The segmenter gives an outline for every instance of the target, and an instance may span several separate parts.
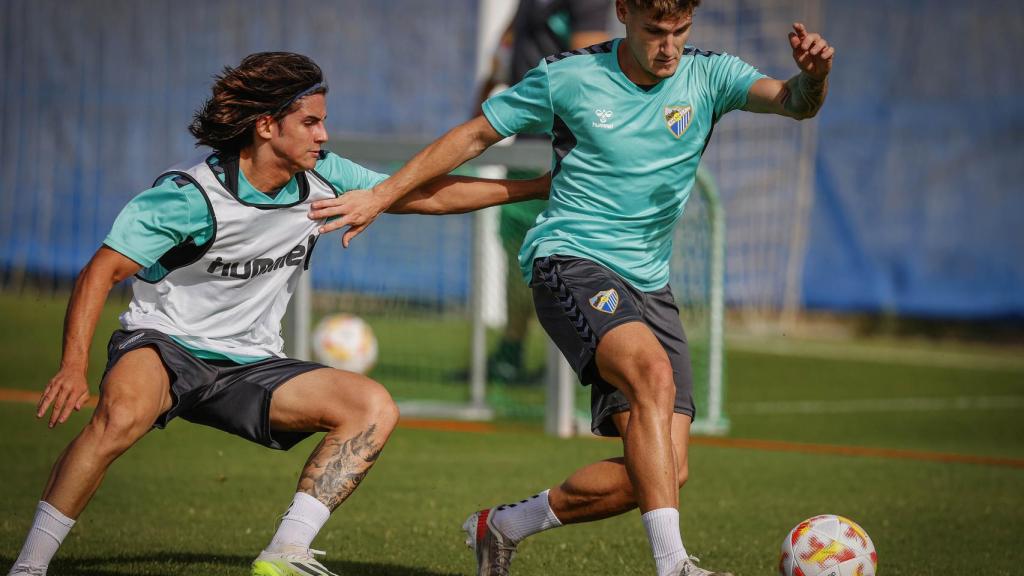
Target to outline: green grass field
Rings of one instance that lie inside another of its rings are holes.
[[[1017,467],[762,450],[694,445],[691,452],[691,480],[682,493],[681,520],[686,547],[708,566],[731,569],[739,576],[774,575],[780,541],[796,522],[819,513],[839,513],[857,520],[873,538],[879,553],[879,575],[1019,575],[1024,561],[1020,545],[1024,522],[1024,362],[1012,356],[991,362],[948,362],[942,358],[975,356],[927,349],[887,354],[825,354],[819,346],[796,345],[797,353],[747,346],[729,351],[727,405],[736,438],[939,452],[1016,459]],[[118,461],[60,552],[49,573],[91,576],[192,574],[212,576],[246,574],[248,563],[272,535],[276,520],[290,501],[298,471],[315,442],[312,438],[287,453],[270,451],[213,430],[178,421],[148,436]],[[487,434],[399,428],[367,481],[329,522],[314,545],[330,552],[325,564],[343,574],[414,576],[472,574],[473,565],[458,526],[474,508],[517,499],[556,483],[581,464],[621,453],[617,442],[584,438],[561,440],[546,437],[533,425],[508,423]],[[4,467],[0,506],[0,571],[7,568],[18,551],[52,461],[89,416],[85,410],[54,431],[34,418],[31,404],[0,402],[0,454]],[[517,576],[565,574],[646,575],[654,572],[638,513],[609,520],[550,531],[527,541],[516,558]],[[63,299],[0,295],[2,388],[40,390],[56,366]],[[103,366],[104,344],[117,319],[111,306],[98,331],[91,370],[93,387]],[[423,334],[433,345],[443,349],[441,335]]]

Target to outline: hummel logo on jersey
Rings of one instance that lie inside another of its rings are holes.
[[[593,127],[604,129],[610,129],[614,128],[615,124],[609,124],[608,121],[613,117],[614,113],[611,109],[597,109],[594,111],[600,122],[592,122]]]
[[[218,274],[223,277],[230,277],[240,279],[250,279],[262,274],[272,272],[287,266],[298,266],[302,265],[304,269],[308,270],[312,253],[318,238],[317,236],[310,234],[305,247],[301,242],[295,246],[286,254],[277,258],[258,258],[242,263],[225,262],[219,257],[209,265],[207,272],[211,274]]]
[[[619,302],[619,296],[615,288],[599,292],[589,299],[591,306],[599,311],[610,314],[614,313]]]

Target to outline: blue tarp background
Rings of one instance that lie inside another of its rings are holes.
[[[207,96],[212,75],[251,51],[290,50],[309,54],[323,67],[331,85],[329,127],[334,132],[436,136],[467,117],[472,105],[477,13],[473,0],[413,2],[279,0],[150,2],[85,0],[76,2],[8,0],[0,4],[0,269],[7,279],[19,270],[54,279],[71,277],[97,248],[121,206],[166,166],[194,153],[186,126],[195,108]],[[1024,3],[1008,0],[902,2],[825,0],[825,34],[839,50],[828,103],[820,117],[815,175],[816,189],[803,280],[803,305],[817,309],[879,311],[931,316],[980,317],[1024,315],[1024,112],[1019,97],[1024,80],[1017,58],[1024,53]],[[385,219],[349,251],[317,250],[316,286],[410,295],[430,300],[464,299],[467,289],[469,219],[420,217],[416,222],[419,251],[386,248],[383,240],[410,233],[411,227]]]
[[[328,129],[332,132],[437,136],[469,116],[473,106],[477,16],[475,1],[412,2],[281,0],[119,0],[7,0],[0,3],[0,206],[0,272],[16,276],[18,269],[59,282],[72,277],[97,249],[122,206],[171,164],[196,155],[187,126],[195,109],[209,96],[212,76],[251,52],[273,50],[295,51],[311,56],[323,69],[330,85]],[[420,254],[394,254],[395,246],[373,240],[412,234],[407,220],[402,228],[388,217],[345,253],[326,238],[317,252],[314,281],[317,287],[411,295],[430,302],[464,298],[468,281],[469,217],[419,218],[416,222],[420,245],[435,248]]]
[[[1024,81],[1020,59],[1024,51],[1024,3],[1012,0],[956,1],[948,0],[833,2],[827,2],[828,38],[839,50],[826,108],[819,117],[819,145],[816,166],[816,195],[803,286],[805,305],[816,308],[888,311],[905,314],[962,317],[1024,315],[1024,107],[1021,100]]]

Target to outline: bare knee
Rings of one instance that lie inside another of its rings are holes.
[[[117,457],[148,432],[153,423],[151,419],[144,415],[131,404],[118,402],[104,402],[94,413],[92,418],[83,432],[95,441],[97,450],[102,454],[111,458]]]
[[[397,405],[390,394],[383,386],[378,383],[374,382],[373,392],[370,393],[367,409],[367,417],[380,429],[389,433],[396,427],[399,419],[399,410]]]
[[[390,394],[384,387],[375,381],[367,378],[360,386],[359,401],[355,403],[340,401],[335,402],[327,411],[325,427],[329,429],[333,429],[354,421],[359,421],[375,427],[378,431],[389,434],[397,424],[399,417],[399,409]]]
[[[667,416],[671,414],[675,396],[675,383],[671,365],[666,358],[658,358],[642,362],[638,371],[640,375],[636,382],[632,383],[633,403],[636,408],[654,410]]]

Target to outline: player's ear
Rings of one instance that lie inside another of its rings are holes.
[[[628,8],[626,5],[626,0],[615,0],[615,10],[617,18],[621,24],[625,24],[628,13]]]
[[[272,136],[272,125],[277,122],[270,114],[260,117],[256,122],[254,128],[254,135],[259,138],[269,140]]]

